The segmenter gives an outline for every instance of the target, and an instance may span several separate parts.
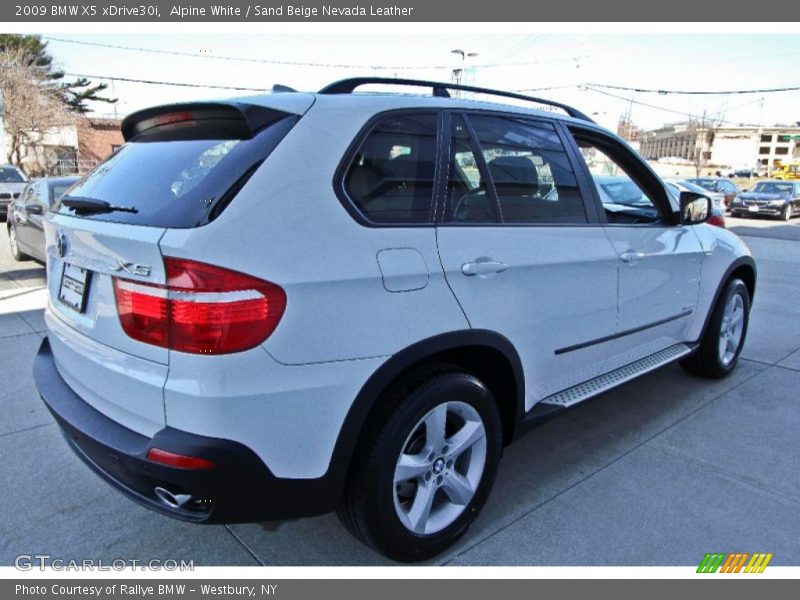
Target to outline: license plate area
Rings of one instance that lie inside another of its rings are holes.
[[[59,301],[71,309],[79,313],[85,313],[86,301],[91,274],[89,270],[73,265],[67,263],[64,267],[59,288],[58,297]]]
[[[759,211],[759,207],[756,205],[752,205],[748,207],[748,211],[751,212],[757,212]]]

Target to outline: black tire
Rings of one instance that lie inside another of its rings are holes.
[[[792,212],[793,214],[791,203],[787,203],[787,204],[781,216],[782,220],[789,222],[792,217]]]
[[[750,298],[748,290],[744,282],[737,278],[732,278],[727,284],[718,301],[699,346],[691,355],[681,360],[680,365],[687,371],[695,375],[713,379],[721,379],[730,374],[735,368],[745,341],[749,322]],[[719,346],[726,306],[734,295],[741,297],[743,309],[743,317],[741,335],[736,349],[731,360],[726,363],[721,359]]]
[[[22,252],[20,250],[17,242],[16,241],[16,229],[14,225],[9,225],[7,229],[8,231],[9,243],[11,254],[15,261],[19,261],[28,260],[30,257]]]
[[[466,531],[485,503],[494,482],[502,447],[502,431],[500,415],[493,394],[474,376],[450,366],[418,373],[402,381],[386,394],[367,423],[353,459],[338,515],[345,526],[355,537],[389,558],[400,562],[413,562],[425,560],[439,554],[458,540]],[[426,414],[446,402],[467,403],[479,416],[485,429],[486,450],[483,470],[472,497],[463,510],[449,525],[438,531],[428,534],[415,533],[402,522],[395,507],[394,469],[410,437]]]

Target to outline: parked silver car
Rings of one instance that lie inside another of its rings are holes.
[[[2,165],[0,168],[0,218],[6,219],[8,207],[12,200],[18,198],[28,182],[28,179],[24,172],[14,165]]]
[[[44,262],[46,258],[43,225],[43,218],[54,202],[60,198],[80,177],[74,176],[38,179],[29,183],[20,196],[9,204],[7,219],[7,228],[12,257],[18,261],[30,258]]]

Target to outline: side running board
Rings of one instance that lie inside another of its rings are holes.
[[[605,374],[564,390],[543,399],[535,406],[544,405],[567,408],[606,391],[648,372],[656,369],[690,353],[693,348],[685,344],[676,344],[658,352]]]

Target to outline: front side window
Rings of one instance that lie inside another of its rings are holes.
[[[514,118],[470,114],[468,118],[479,148],[480,157],[485,167],[485,174],[470,164],[477,160],[474,153],[468,150],[466,133],[458,130],[459,120],[454,120],[453,149],[456,164],[451,166],[450,187],[453,188],[453,169],[460,170],[469,187],[462,185],[457,190],[468,195],[457,200],[453,189],[448,189],[451,212],[444,217],[454,222],[500,222],[508,224],[587,223],[587,217],[575,176],[560,138],[551,124]],[[493,194],[496,198],[496,203],[489,202]],[[492,183],[488,187],[484,176]]]
[[[430,222],[432,214],[437,134],[437,115],[425,113],[387,117],[375,124],[360,145],[344,177],[344,188],[348,196],[360,213],[372,223],[385,224],[414,224]]]
[[[578,147],[591,175],[608,222],[620,224],[647,224],[660,220],[660,214],[655,204],[642,185],[625,170],[622,162],[588,139],[583,139],[576,136]]]

